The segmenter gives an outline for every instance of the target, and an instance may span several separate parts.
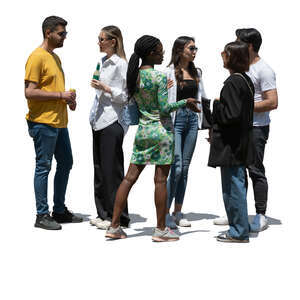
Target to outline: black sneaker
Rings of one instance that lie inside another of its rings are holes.
[[[61,225],[56,222],[49,214],[40,214],[38,215],[37,215],[35,224],[33,225],[36,227],[48,230],[58,230],[62,229]]]
[[[53,212],[52,215],[52,217],[56,222],[61,223],[79,223],[83,221],[83,218],[77,216],[72,213],[65,207],[65,209],[64,213],[57,213]]]

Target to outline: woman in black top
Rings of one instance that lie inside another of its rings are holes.
[[[220,100],[215,100],[213,104],[213,127],[211,137],[211,145],[208,165],[214,167],[220,166],[222,183],[223,198],[230,228],[227,232],[222,234],[217,237],[217,241],[230,242],[249,242],[249,228],[246,197],[247,189],[246,167],[253,162],[253,152],[252,131],[253,117],[254,95],[254,87],[250,79],[245,73],[249,68],[249,53],[247,44],[239,41],[235,41],[226,45],[222,55],[224,66],[230,71],[230,76],[227,78],[221,91]]]
[[[172,119],[174,124],[175,138],[175,155],[167,185],[168,191],[168,210],[166,216],[166,226],[174,229],[178,226],[185,227],[191,226],[190,222],[185,218],[181,212],[187,184],[189,166],[191,162],[197,139],[198,131],[201,127],[202,123],[202,113],[196,113],[188,108],[184,107],[172,113]],[[175,41],[172,50],[172,58],[166,71],[168,80],[172,81],[172,85],[168,90],[168,102],[170,103],[185,99],[196,99],[201,102],[201,96],[205,96],[201,75],[201,71],[194,66],[194,60],[198,49],[195,45],[195,41],[192,37],[184,36],[180,36]],[[169,212],[174,197],[175,201],[173,214],[171,216]]]

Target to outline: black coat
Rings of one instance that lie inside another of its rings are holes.
[[[212,167],[221,166],[247,166],[253,163],[253,156],[254,152],[252,132],[253,124],[254,92],[254,87],[250,78],[244,73],[241,74],[245,77],[243,78],[237,74],[230,75],[224,83],[220,96],[220,100],[215,100],[213,104],[212,122],[213,122],[212,128],[211,143],[208,165]],[[248,81],[249,87],[244,79],[244,78]],[[253,93],[251,93],[250,87],[251,88]]]

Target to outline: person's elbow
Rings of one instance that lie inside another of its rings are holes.
[[[27,99],[33,98],[32,97],[32,89],[26,88],[25,87],[25,92],[24,92],[26,100]]]
[[[274,110],[278,108],[278,100],[276,96],[276,101],[274,101],[272,106],[272,110]]]

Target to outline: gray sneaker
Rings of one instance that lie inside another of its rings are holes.
[[[166,214],[165,223],[166,227],[169,227],[171,229],[177,229],[177,226],[172,215],[168,214]]]
[[[105,236],[106,238],[115,239],[123,239],[127,237],[126,233],[125,233],[121,227],[121,226],[116,227],[118,228],[114,228],[110,226],[107,230]]]
[[[38,215],[37,215],[35,224],[33,225],[36,227],[48,230],[58,230],[62,229],[61,225],[56,222],[49,214],[40,214]]]
[[[163,231],[157,228],[156,227],[152,236],[152,240],[156,242],[162,242],[175,241],[179,240],[179,236],[169,228],[167,226]]]

